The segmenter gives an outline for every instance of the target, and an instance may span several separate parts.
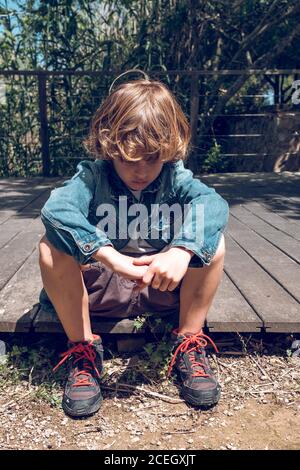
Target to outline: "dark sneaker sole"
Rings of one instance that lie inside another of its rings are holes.
[[[71,416],[72,417],[80,417],[89,416],[95,413],[100,409],[103,399],[103,397],[100,397],[94,405],[87,410],[86,409],[78,410],[74,410],[68,407],[66,403],[62,401],[62,407],[64,411],[66,414]]]
[[[202,393],[197,397],[190,395],[187,391],[183,390],[181,392],[182,398],[188,403],[194,406],[210,406],[215,405],[217,404],[219,400],[221,395],[221,391],[220,389],[216,389],[216,390],[212,392]]]

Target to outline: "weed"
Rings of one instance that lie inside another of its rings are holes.
[[[33,392],[33,396],[55,407],[60,404],[62,388],[66,377],[66,369],[65,364],[53,374],[53,367],[58,360],[58,354],[61,346],[59,338],[49,334],[46,338],[30,338],[26,336],[21,338],[14,336],[8,339],[7,360],[5,364],[0,364],[0,386],[8,384],[16,386],[23,383],[26,388],[31,387]],[[174,326],[169,322],[150,313],[146,313],[135,319],[135,327],[137,331],[144,329],[152,334],[151,338],[140,354],[137,361],[132,357],[133,363],[127,367],[122,376],[122,381],[127,381],[131,383],[137,383],[141,381],[150,383],[159,382],[166,377],[169,362],[171,358],[171,346],[169,335]],[[114,353],[106,347],[104,351],[108,351],[110,357],[114,359]],[[110,377],[106,370],[103,375],[104,381]]]
[[[242,348],[244,353],[248,353],[248,344],[251,338],[251,334],[250,337],[248,339],[248,340],[246,343],[244,337],[238,332],[237,331],[237,335],[242,345]]]
[[[230,171],[230,163],[227,158],[220,153],[222,152],[221,145],[217,143],[216,139],[214,138],[211,148],[210,148],[202,165],[201,170],[208,173],[213,172],[223,172]]]
[[[166,378],[169,363],[171,359],[173,346],[172,342],[170,338],[170,333],[174,327],[173,323],[164,322],[162,318],[158,318],[153,315],[147,315],[145,321],[144,325],[148,327],[155,339],[155,341],[146,344],[143,349],[146,354],[144,365],[144,374],[154,379],[158,380]],[[158,331],[161,337],[156,336]]]
[[[35,393],[35,397],[45,402],[50,404],[52,407],[59,408],[61,405],[61,395],[60,391],[56,387],[56,383],[50,385],[46,383],[44,383],[39,386]]]
[[[150,314],[146,313],[144,315],[136,317],[134,320],[134,327],[136,331],[142,330],[144,326],[145,327],[148,318]]]

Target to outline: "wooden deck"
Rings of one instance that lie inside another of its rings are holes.
[[[226,198],[230,206],[230,220],[225,236],[227,250],[223,277],[208,316],[207,325],[210,331],[223,332],[259,332],[262,328],[269,332],[279,332],[296,333],[300,331],[300,173],[285,172],[281,174],[263,173],[216,174],[201,177],[202,181],[213,187]],[[63,179],[38,177],[28,179],[18,178],[0,179],[0,332],[51,331],[62,331],[59,321],[40,309],[38,298],[42,285],[39,269],[37,244],[44,232],[44,227],[39,217],[40,209],[49,196],[51,188],[61,185]],[[134,332],[132,320],[124,320],[118,323],[113,321],[93,318],[94,332],[129,333]]]

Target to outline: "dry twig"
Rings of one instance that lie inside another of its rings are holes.
[[[249,356],[250,360],[254,362],[259,369],[261,373],[262,373],[264,377],[265,376],[269,378],[269,380],[272,380],[268,373],[264,370],[256,360],[250,355]]]
[[[13,400],[7,403],[2,405],[0,409],[0,413],[1,413],[5,412],[8,407],[14,405],[15,403],[16,405],[18,401],[22,400],[26,397],[33,393],[33,392],[32,388],[31,390],[21,396],[17,397]]]
[[[155,392],[153,392],[144,388],[140,386],[135,386],[122,383],[119,383],[117,387],[113,388],[114,387],[102,386],[103,389],[107,389],[117,391],[122,391],[129,392],[130,390],[139,392],[162,400],[172,404],[185,403],[184,400],[171,397]]]
[[[184,430],[170,431],[163,433],[166,434],[189,434],[197,432],[195,431],[197,430],[193,430],[189,429],[191,430]]]

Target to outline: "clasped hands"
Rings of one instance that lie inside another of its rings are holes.
[[[172,291],[176,288],[186,273],[190,260],[194,253],[182,247],[172,247],[166,251],[151,255],[143,255],[137,258],[131,257],[120,253],[111,246],[106,246],[99,249],[95,258],[101,261],[114,271],[128,279],[135,280],[138,288],[140,290],[147,286],[151,286],[156,289],[163,291],[167,290]]]

